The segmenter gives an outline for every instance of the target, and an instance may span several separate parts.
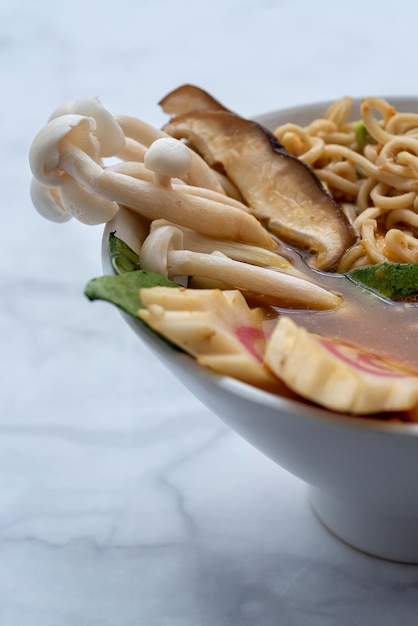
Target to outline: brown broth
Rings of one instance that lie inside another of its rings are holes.
[[[306,278],[330,290],[342,294],[343,302],[337,309],[328,311],[296,310],[275,307],[277,312],[292,317],[294,321],[312,332],[347,342],[418,372],[418,303],[405,304],[387,301],[360,287],[342,275],[319,272],[309,268],[300,256],[289,250],[289,254],[296,266],[306,274]],[[267,332],[270,324],[275,322],[266,322]]]

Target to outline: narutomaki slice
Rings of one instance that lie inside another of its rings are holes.
[[[238,189],[245,201],[259,220],[266,223],[267,228],[282,240],[309,251],[311,255],[309,263],[314,268],[329,271],[334,270],[345,251],[356,241],[356,235],[340,207],[324,188],[311,169],[303,162],[287,152],[269,131],[257,123],[243,118],[225,109],[220,104],[217,110],[204,109],[205,98],[197,93],[194,100],[197,109],[173,117],[164,127],[165,132],[178,139],[186,139],[212,167],[222,166],[225,173]],[[181,105],[173,107],[166,103],[167,110],[181,110]]]

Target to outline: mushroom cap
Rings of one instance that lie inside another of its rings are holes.
[[[51,221],[58,223],[62,223],[71,219],[72,215],[66,211],[60,202],[54,190],[43,185],[33,177],[30,187],[30,197],[35,208],[41,216]]]
[[[227,110],[224,106],[209,93],[195,85],[189,84],[185,84],[173,90],[160,100],[159,104],[162,108],[164,112],[170,115],[177,115],[198,110]]]
[[[62,140],[70,141],[80,147],[95,160],[99,157],[99,142],[92,134],[96,127],[95,118],[72,114],[67,114],[56,118],[48,122],[35,137],[32,143],[29,154],[29,162],[34,178],[47,187],[55,187],[61,185],[61,173],[57,170],[60,159],[60,144]]]
[[[117,154],[125,147],[125,136],[122,129],[112,115],[101,103],[98,97],[91,96],[81,99],[67,102],[53,111],[49,118],[49,121],[68,114],[76,114],[93,118],[97,124],[94,133],[100,143],[99,157],[109,157]]]
[[[161,227],[150,233],[143,243],[140,253],[140,267],[145,270],[152,271],[166,277],[171,277],[168,258],[170,251],[175,250],[183,249],[183,234],[181,230],[173,226],[168,225]]]
[[[192,156],[190,151],[184,143],[176,139],[168,137],[163,137],[154,141],[145,153],[144,162],[145,167],[159,174],[173,178],[181,178],[188,173],[192,165]]]

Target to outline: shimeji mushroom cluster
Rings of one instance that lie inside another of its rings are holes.
[[[320,309],[335,308],[341,300],[338,296],[307,280],[282,256],[277,243],[239,198],[232,185],[184,143],[133,117],[111,115],[95,97],[68,103],[54,111],[47,123],[34,139],[30,152],[30,164],[33,175],[31,195],[34,206],[44,217],[57,222],[64,222],[72,217],[91,225],[109,222],[122,206],[152,221],[150,231],[142,246],[140,258],[142,268],[157,272],[183,283],[193,276],[205,277],[225,285],[271,296],[291,305]],[[105,164],[110,156],[113,162]]]

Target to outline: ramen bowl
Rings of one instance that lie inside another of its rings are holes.
[[[292,400],[270,393],[197,365],[194,359],[173,348],[141,322],[122,314],[125,320],[139,339],[194,395],[226,424],[261,452],[283,468],[307,483],[311,505],[317,516],[330,531],[346,543],[369,554],[390,560],[418,564],[418,424],[350,416],[332,412],[301,401]],[[322,114],[329,103],[318,103],[270,113],[257,118],[267,127],[274,128],[277,124],[289,121],[304,124]],[[113,273],[107,245],[109,233],[115,230],[128,244],[132,235],[132,228],[126,213],[120,212],[106,227],[103,239],[102,260],[105,273]],[[418,110],[418,98],[387,98],[400,110]]]

